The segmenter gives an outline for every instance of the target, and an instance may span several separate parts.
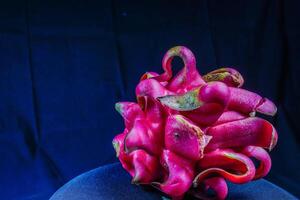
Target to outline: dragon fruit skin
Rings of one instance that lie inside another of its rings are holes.
[[[113,145],[123,168],[133,177],[132,184],[148,184],[160,190],[173,199],[182,199],[188,193],[198,199],[212,199],[207,194],[209,189],[213,190],[215,195],[214,199],[225,199],[228,193],[226,180],[234,183],[241,184],[266,176],[271,168],[271,159],[268,152],[276,146],[278,138],[277,131],[271,123],[264,119],[255,116],[256,112],[274,117],[277,109],[273,102],[253,92],[241,88],[244,83],[244,78],[237,70],[225,67],[211,71],[202,77],[197,70],[195,57],[187,47],[178,46],[170,49],[165,55],[162,62],[163,73],[147,72],[142,75],[135,91],[137,102],[117,102],[115,108],[123,118],[125,127],[124,131],[113,139]],[[172,71],[172,59],[177,55],[183,60],[184,66],[175,76]],[[252,159],[258,160],[259,165],[255,166]]]
[[[251,159],[241,153],[237,153],[231,150],[221,149],[223,150],[217,149],[204,155],[204,157],[198,162],[198,166],[202,171],[195,177],[194,182],[194,187],[197,187],[197,184],[212,174],[219,174],[226,179],[234,183],[245,183],[250,181],[254,178],[255,174],[255,167]],[[230,172],[226,170],[226,169],[230,169]],[[231,172],[235,171],[236,173]]]
[[[124,169],[126,169],[133,178],[131,183],[147,184],[151,183],[153,181],[157,178],[158,178],[160,164],[159,166],[159,161],[156,157],[151,155],[145,151],[141,149],[138,149],[133,151],[129,153],[125,153],[124,148],[124,140],[126,136],[125,132],[116,136],[113,141],[113,145],[117,154],[117,156],[119,159]]]
[[[271,168],[271,159],[269,155],[264,148],[263,148],[256,146],[247,146],[240,152],[242,153],[249,157],[255,158],[256,160],[260,161],[259,167],[256,169],[256,173],[254,179],[258,179],[263,177],[267,175],[269,172]]]
[[[165,131],[165,147],[175,153],[191,160],[198,160],[202,158],[204,153],[204,149],[209,142],[211,138],[210,136],[204,134],[202,130],[191,122],[191,121],[184,117],[180,115],[170,115],[167,119]]]
[[[153,182],[152,185],[167,194],[178,199],[181,197],[188,191],[192,184],[195,174],[194,167],[195,163],[176,154],[169,150],[164,150],[161,157],[161,163],[167,173],[167,175],[163,181],[164,182]]]
[[[213,178],[208,178],[202,182],[205,186],[204,190],[205,189],[204,193],[208,191],[208,189],[212,189],[216,194],[216,199],[225,199],[228,193],[228,189],[226,181],[221,177],[211,177]],[[197,193],[201,195],[202,196],[197,196],[196,194],[196,197],[198,197],[202,199],[208,199],[199,192]]]
[[[263,98],[257,94],[254,93],[240,88],[232,88],[231,86],[230,90],[230,94],[231,93],[229,102],[228,107],[231,110],[236,110],[244,113],[259,112],[268,115],[273,116],[276,114],[277,110],[276,106],[268,99],[267,98]]]
[[[206,134],[212,136],[212,138],[210,142],[207,146],[208,149],[211,150],[219,148],[228,148],[248,146],[251,145],[260,146],[269,150],[272,150],[277,143],[277,133],[274,127],[267,121],[263,119],[256,117],[247,117],[249,118],[234,121],[210,127],[206,130]]]

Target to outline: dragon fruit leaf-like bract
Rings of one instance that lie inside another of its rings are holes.
[[[227,85],[233,87],[242,87],[244,80],[241,74],[236,70],[232,68],[222,68],[215,70],[203,76],[203,78],[206,82],[219,81],[223,82]]]
[[[132,176],[132,183],[139,184],[149,184],[158,189],[173,199],[182,199],[187,193],[201,199],[211,199],[207,192],[212,189],[215,195],[214,199],[225,199],[228,192],[226,180],[234,183],[241,184],[266,176],[271,168],[271,159],[268,152],[274,148],[278,139],[277,132],[272,124],[266,120],[255,116],[256,112],[271,116],[275,115],[277,109],[273,102],[255,93],[241,88],[245,80],[238,71],[232,68],[223,67],[212,71],[202,77],[197,70],[195,56],[188,48],[181,46],[176,46],[167,51],[162,62],[163,73],[147,72],[142,75],[135,91],[137,102],[122,102],[116,103],[116,109],[123,118],[125,127],[124,131],[113,139],[113,145],[123,168]],[[184,66],[175,76],[172,70],[172,60],[176,55],[183,60]],[[252,159],[258,160],[259,165],[255,166]]]

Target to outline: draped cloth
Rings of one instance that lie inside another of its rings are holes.
[[[131,177],[124,171],[119,163],[115,164],[112,164],[89,171],[73,179],[57,191],[49,200],[63,200],[67,199],[78,200],[100,200],[115,199],[130,200],[134,199],[153,200],[161,200],[163,195],[156,191],[152,190],[149,188],[144,188],[137,186],[130,185]],[[296,198],[287,192],[275,185],[263,179],[254,181],[244,185],[235,185],[229,182],[229,193],[227,199],[230,200],[266,200],[270,199],[285,200],[296,200]],[[193,199],[192,196],[186,195],[186,199]]]
[[[105,0],[43,1],[28,0],[24,1],[12,0],[1,2],[0,7],[0,172],[0,199],[46,199],[61,186],[74,177],[84,172],[116,161],[111,141],[114,136],[122,131],[122,120],[114,109],[114,103],[121,100],[134,101],[134,90],[140,76],[146,71],[154,71],[161,72],[161,60],[164,53],[171,47],[177,45],[185,45],[193,51],[197,58],[197,67],[202,74],[223,66],[233,66],[245,76],[245,88],[263,94],[278,104],[278,113],[273,122],[280,136],[278,146],[272,153],[273,167],[267,179],[300,197],[298,182],[300,178],[300,125],[298,121],[300,112],[299,79],[299,55],[300,49],[299,0],[266,0],[244,1],[233,0],[225,1],[214,0],[132,1]],[[174,64],[179,70],[181,66],[180,60],[175,59]]]

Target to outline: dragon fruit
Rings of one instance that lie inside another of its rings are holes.
[[[181,46],[176,46],[167,51],[162,62],[163,73],[147,72],[141,77],[136,89],[137,102],[122,102],[116,103],[116,109],[124,119],[125,130],[113,139],[113,145],[117,155],[123,167],[132,177],[132,184],[148,184],[161,191],[173,199],[182,199],[188,194],[200,199],[225,199],[228,193],[226,180],[234,183],[241,184],[266,176],[271,169],[271,160],[268,152],[274,148],[278,138],[277,133],[273,125],[266,120],[255,116],[256,112],[267,115],[274,116],[277,110],[276,106],[270,100],[250,91],[241,88],[244,82],[242,75],[233,68],[220,68],[202,76],[197,72],[196,60],[193,54],[188,48]],[[172,71],[172,59],[177,55],[183,60],[184,66],[174,77]],[[208,194],[209,189],[214,191],[214,197]],[[259,163],[256,167],[254,163],[255,159]]]

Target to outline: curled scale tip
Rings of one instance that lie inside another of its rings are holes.
[[[121,106],[121,103],[117,102],[119,103],[115,103],[115,109],[117,112],[121,114],[122,113],[121,108],[122,110]]]
[[[232,68],[222,68],[215,70],[203,76],[203,78],[206,82],[219,81],[226,83],[229,86],[236,87],[240,87],[243,85],[244,81],[244,80],[241,74],[236,70]]]
[[[116,157],[119,157],[120,151],[120,146],[118,142],[112,142],[113,146],[114,149],[116,153]]]

